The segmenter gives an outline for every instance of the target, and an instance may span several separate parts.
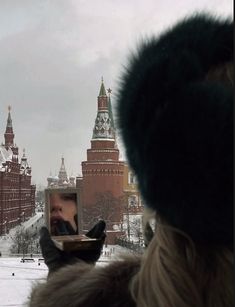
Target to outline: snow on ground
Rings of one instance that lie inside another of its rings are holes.
[[[35,215],[21,225],[24,226],[25,229],[27,229],[31,227],[39,220],[40,220],[43,214],[44,213],[39,212],[38,211]]]
[[[37,281],[45,280],[47,275],[47,268],[44,263],[40,263],[40,267],[38,264],[38,259],[35,259],[35,262],[29,263],[24,263],[20,262],[21,258],[0,258],[0,305],[5,307],[10,306],[26,306],[27,298],[31,290],[32,284]],[[14,273],[14,276],[11,275]]]
[[[31,291],[32,286],[35,282],[47,280],[46,279],[48,271],[46,266],[43,261],[39,261],[39,258],[33,258],[35,262],[26,262],[22,263],[20,258],[0,258],[0,306],[5,307],[12,306],[10,307],[26,306],[27,299]],[[126,250],[118,246],[108,246],[104,247],[102,255],[96,265],[102,266],[106,265],[114,259],[116,259],[121,252],[126,252]],[[14,276],[11,274],[14,273]]]
[[[8,235],[0,237],[0,250],[2,254],[0,258],[0,307],[5,307],[12,306],[10,307],[26,306],[27,299],[31,291],[33,284],[39,281],[45,281],[47,276],[48,270],[43,261],[39,261],[40,255],[34,258],[34,262],[21,262],[22,257],[10,257],[10,249],[11,241],[10,237],[14,235],[16,228],[13,228]],[[100,266],[105,266],[111,261],[119,258],[121,253],[126,253],[129,251],[119,246],[113,246],[109,245],[103,247],[102,255],[97,263]],[[42,213],[35,213],[37,214],[21,225],[33,232],[41,227],[43,222]]]

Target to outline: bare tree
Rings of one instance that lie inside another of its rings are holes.
[[[24,255],[30,252],[31,254],[33,251],[33,246],[37,245],[36,244],[36,238],[32,236],[32,234],[28,231],[24,229],[25,228],[21,226],[15,231],[14,235],[11,236],[12,244],[10,249],[11,251],[11,253],[23,254]]]
[[[120,198],[117,198],[113,196],[112,192],[108,191],[107,191],[103,193],[96,193],[95,197],[96,201],[88,207],[84,208],[83,213],[83,217],[85,222],[88,226],[89,228],[93,226],[97,221],[97,220],[101,219],[105,220],[107,227],[107,229],[111,229],[114,224],[119,224],[121,220],[116,220],[116,216],[119,216],[121,211]]]
[[[142,218],[138,217],[133,217],[135,218],[131,219],[130,224],[130,232],[133,237],[137,239],[139,244],[143,241],[143,231]]]
[[[132,199],[133,193],[127,193],[127,192],[123,195],[122,200],[123,219],[121,225],[121,230],[126,231],[126,236],[128,240],[128,241],[132,241],[133,239],[137,239],[139,244],[143,242],[143,226],[142,215],[141,211],[132,210],[136,208],[134,206],[133,208]]]

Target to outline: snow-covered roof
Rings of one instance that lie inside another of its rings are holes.
[[[46,179],[53,182],[57,182],[59,180],[58,176],[53,176],[51,175]]]
[[[12,152],[11,148],[7,148],[9,149],[7,150],[4,145],[0,145],[0,166],[7,161],[12,161],[13,152]]]

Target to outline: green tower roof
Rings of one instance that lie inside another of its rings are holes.
[[[105,87],[103,81],[103,77],[102,80],[100,89],[99,96],[107,96],[106,93]]]

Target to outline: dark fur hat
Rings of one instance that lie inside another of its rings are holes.
[[[146,205],[154,209],[170,224],[182,230],[192,237],[195,241],[202,244],[222,245],[233,246],[233,145],[232,108],[233,100],[231,87],[214,80],[207,80],[206,77],[211,68],[216,67],[224,63],[232,61],[233,49],[233,29],[232,22],[228,20],[221,20],[205,15],[196,15],[182,21],[159,37],[150,40],[142,44],[136,54],[131,56],[128,67],[122,78],[118,98],[118,108],[119,124],[130,164],[137,176],[140,190]]]

